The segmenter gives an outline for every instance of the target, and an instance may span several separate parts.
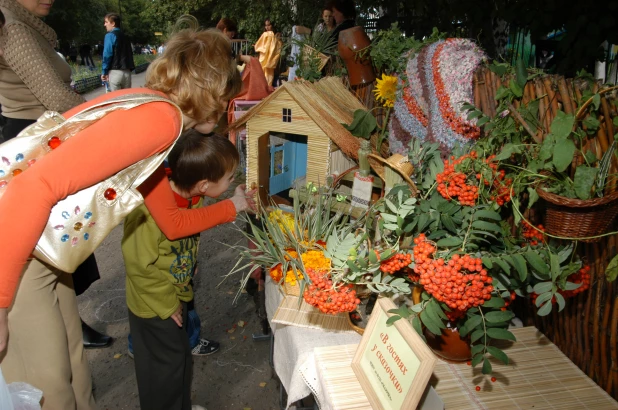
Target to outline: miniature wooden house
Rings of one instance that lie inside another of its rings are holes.
[[[360,144],[358,138],[353,136],[341,124],[351,124],[355,109],[366,109],[359,101],[343,84],[339,78],[329,77],[314,83],[303,81],[287,82],[236,121],[229,126],[234,130],[246,126],[246,182],[248,187],[259,187],[260,199],[265,202],[267,197],[291,188],[295,181],[323,185],[329,175],[340,173],[354,166]]]

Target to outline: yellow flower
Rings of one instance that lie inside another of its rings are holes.
[[[291,284],[289,285],[295,286],[297,283],[297,279],[301,281],[304,277],[302,273],[297,271],[295,276],[293,269],[291,269],[286,272],[285,282]]]
[[[382,74],[382,78],[377,80],[376,86],[373,90],[376,95],[376,99],[380,102],[386,107],[394,107],[394,103],[396,98],[397,84],[397,77],[384,74]]]
[[[295,223],[293,215],[288,213],[284,213],[280,208],[269,213],[268,217],[271,222],[278,224],[282,232],[287,233],[288,231],[294,234],[294,229]]]
[[[304,265],[304,270],[311,269],[318,271],[330,271],[331,265],[331,260],[325,257],[322,251],[310,250],[300,255]]]

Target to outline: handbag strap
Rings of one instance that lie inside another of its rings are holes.
[[[167,102],[177,108],[182,117],[182,111],[173,101],[168,98],[156,94],[141,93],[127,94],[111,98],[83,109],[69,118],[64,120],[67,122],[76,122],[82,120],[86,115],[105,107],[110,111],[114,111],[115,109],[123,109],[127,106],[121,103],[134,103],[132,104],[128,104],[129,108],[128,109],[152,102]],[[120,105],[116,108],[112,106],[119,104]],[[60,117],[64,118],[63,116],[59,114]]]
[[[123,95],[106,100],[85,108],[74,115],[67,119],[59,113],[52,111],[48,111],[31,127],[35,127],[39,124],[43,125],[47,124],[47,128],[40,139],[40,144],[45,151],[49,152],[48,143],[50,136],[60,136],[64,135],[63,141],[70,138],[94,122],[100,119],[108,113],[121,109],[125,110],[137,107],[141,105],[153,102],[165,102],[171,104],[178,110],[181,120],[181,131],[183,118],[182,111],[175,103],[168,98],[153,94],[140,93]]]

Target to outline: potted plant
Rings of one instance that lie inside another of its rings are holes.
[[[336,40],[327,31],[313,30],[309,36],[292,39],[293,44],[299,47],[299,52],[295,58],[295,62],[298,67],[296,72],[298,77],[310,81],[316,81],[322,77],[322,71],[332,56],[336,56]]]

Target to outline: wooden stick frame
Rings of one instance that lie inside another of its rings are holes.
[[[403,318],[398,320],[392,325],[387,325],[385,320],[394,315],[387,312],[398,307],[390,299],[381,297],[377,301],[356,353],[352,361],[352,368],[373,409],[383,410],[416,409],[429,381],[436,363],[437,359],[421,337],[413,328],[410,322]],[[404,381],[410,378],[403,369],[407,370],[408,362],[411,368],[416,367],[412,382],[406,386]],[[371,358],[370,367],[374,368],[382,366],[379,370],[367,373],[367,357]],[[398,400],[387,402],[391,397],[387,389],[399,394]],[[396,343],[399,339],[399,334],[405,343],[393,345],[389,344],[389,339]],[[382,380],[379,375],[383,370],[388,380]],[[374,342],[377,336],[382,344]],[[402,378],[400,383],[398,377]]]

